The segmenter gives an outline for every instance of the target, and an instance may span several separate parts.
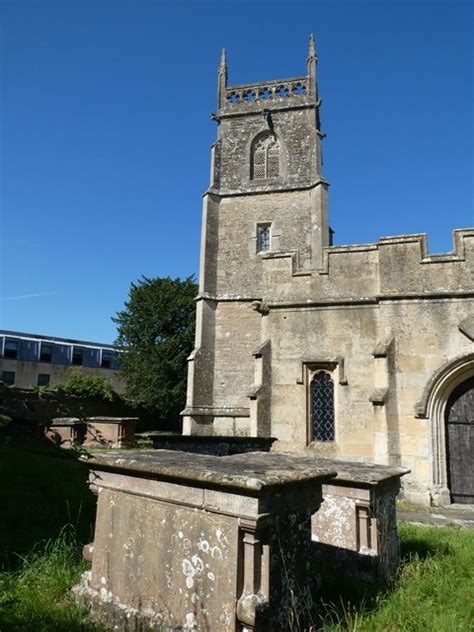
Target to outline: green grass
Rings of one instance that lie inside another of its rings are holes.
[[[474,532],[455,528],[437,528],[400,525],[399,530],[402,547],[402,564],[398,576],[384,592],[377,594],[364,593],[357,585],[345,586],[338,601],[330,603],[332,595],[325,593],[326,604],[324,632],[371,632],[375,631],[392,632],[472,632],[474,628]]]
[[[68,592],[87,565],[81,559],[81,546],[91,540],[95,509],[95,499],[87,488],[87,466],[78,460],[75,454],[31,444],[22,448],[0,445],[0,559],[3,566],[0,572],[0,632],[102,632],[102,628],[88,622],[85,612],[74,607]],[[400,530],[402,545],[402,564],[399,575],[385,590],[377,594],[364,591],[360,583],[343,585],[337,580],[323,580],[322,632],[474,632],[474,532],[451,528],[429,528],[401,525]]]
[[[52,448],[39,442],[32,442],[21,447],[17,447],[0,444],[0,569],[12,569],[19,561],[19,557],[28,553],[39,542],[57,538],[66,524],[73,525],[79,542],[88,543],[93,537],[96,501],[87,484],[88,467],[78,459],[77,453]]]
[[[68,591],[78,580],[86,566],[81,557],[82,545],[92,540],[96,501],[87,486],[88,469],[75,453],[70,453],[35,442],[19,447],[0,444],[0,632],[94,632],[99,629],[86,623],[84,612],[74,607]]]
[[[80,574],[87,566],[80,560],[80,552],[72,529],[66,529],[56,539],[38,546],[26,556],[14,571],[0,573],[0,632],[99,632],[99,628],[87,621],[87,613],[74,606],[69,594],[70,588],[78,582]]]

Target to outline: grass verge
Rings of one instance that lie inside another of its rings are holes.
[[[434,630],[441,632],[472,632],[474,628],[474,532],[455,528],[443,528],[421,527],[402,524],[399,528],[401,543],[402,561],[398,577],[382,592],[378,593],[362,590],[360,585],[333,586],[329,592],[327,583],[324,593],[325,604],[322,631],[327,632],[430,632]],[[339,589],[340,598],[334,601],[334,595]]]

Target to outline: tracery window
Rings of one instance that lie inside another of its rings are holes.
[[[310,414],[311,422],[312,440],[317,441],[334,441],[335,437],[334,393],[334,383],[329,374],[324,371],[319,371],[314,376],[310,384]]]
[[[280,173],[280,145],[278,140],[275,135],[270,132],[264,132],[255,139],[252,146],[251,165],[251,178],[255,180],[258,179],[265,179],[278,177]]]

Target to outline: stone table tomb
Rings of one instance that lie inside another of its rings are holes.
[[[335,468],[320,467],[313,462],[293,466],[298,457],[282,455],[269,460],[269,454],[259,453],[220,457],[162,450],[128,452],[124,455],[102,454],[91,462],[90,481],[98,493],[98,507],[91,571],[86,572],[74,592],[77,601],[90,607],[95,616],[112,628],[137,631],[144,622],[160,630],[195,630],[201,632],[267,632],[308,628],[312,625],[313,599],[319,585],[317,570],[311,560],[311,518],[322,502],[322,486],[336,476]]]

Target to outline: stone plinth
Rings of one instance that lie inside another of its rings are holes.
[[[300,458],[293,467],[307,467],[306,458],[319,468],[337,469],[337,477],[323,485],[323,502],[320,509],[312,516],[312,537],[318,559],[324,562],[325,567],[339,574],[351,575],[368,582],[382,583],[388,580],[397,570],[399,563],[399,540],[397,531],[396,500],[401,484],[401,477],[408,473],[409,469],[375,464],[343,461],[308,456]],[[278,460],[278,454],[273,454],[269,457]]]
[[[70,417],[64,418],[56,418],[52,420],[52,423],[44,428],[44,437],[53,443],[58,447],[69,448],[81,445],[83,443],[86,432],[86,424],[78,418]]]
[[[324,503],[319,511],[313,515],[312,524],[313,539],[317,544],[318,556],[330,562],[333,567],[348,575],[352,575],[369,582],[384,583],[396,572],[399,564],[399,540],[397,531],[396,500],[401,484],[401,477],[410,471],[403,468],[357,463],[339,462],[337,477],[323,486]],[[319,467],[331,467],[338,462],[330,460],[317,459]]]
[[[138,418],[128,417],[89,417],[87,420],[87,430],[84,441],[84,447],[99,447],[120,448],[133,445],[135,438],[135,429]]]
[[[225,456],[242,453],[253,452],[269,452],[275,440],[274,438],[258,437],[206,436],[168,435],[153,435],[151,438],[155,449],[177,450],[201,454],[206,454],[218,456]]]
[[[317,572],[311,562],[311,515],[318,510],[322,499],[322,486],[335,476],[334,468],[318,467],[313,461],[294,467],[298,457],[281,455],[276,460],[263,453],[220,457],[161,450],[129,452],[125,455],[102,454],[91,461],[90,481],[98,492],[98,508],[91,571],[84,574],[74,593],[77,601],[90,607],[95,616],[112,629],[137,630],[143,622],[160,630],[189,630],[217,632],[289,630],[298,625],[300,629],[308,629],[312,622],[313,592],[318,586]]]
[[[287,466],[297,470],[304,470],[312,466],[337,471],[337,476],[323,485],[323,502],[319,510],[312,516],[312,537],[316,556],[331,573],[351,575],[368,582],[383,583],[396,572],[399,562],[399,544],[396,515],[396,498],[400,488],[400,478],[410,471],[402,468],[318,458],[310,456],[292,456],[284,454]],[[279,452],[266,455],[267,463],[277,465],[282,457]],[[233,458],[235,462],[240,461],[244,464],[247,456]]]

